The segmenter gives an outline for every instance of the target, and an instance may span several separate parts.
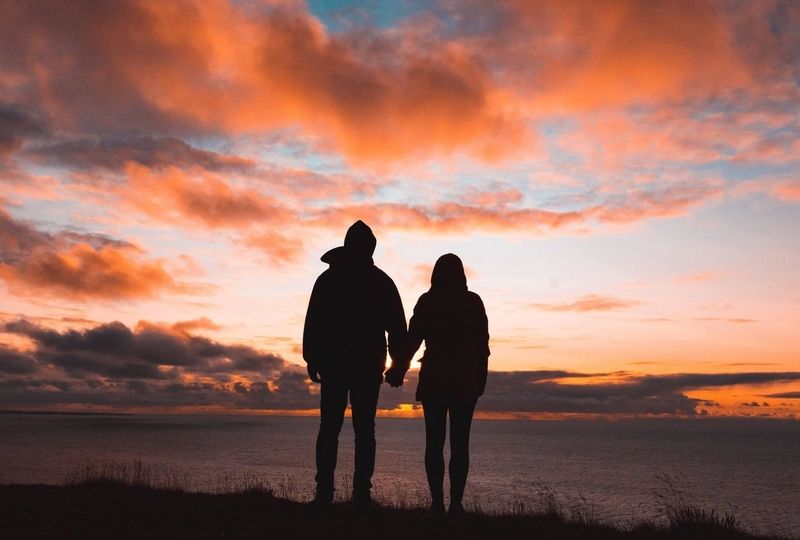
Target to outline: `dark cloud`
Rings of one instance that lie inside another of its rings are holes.
[[[39,369],[35,358],[27,354],[1,344],[0,345],[0,373],[15,375],[28,375],[34,373]]]
[[[31,176],[22,169],[17,157],[17,153],[23,146],[26,140],[38,138],[46,134],[46,128],[24,108],[0,101],[0,184],[13,184],[25,186],[34,182]],[[3,203],[3,196],[0,194],[0,203]],[[0,91],[0,100],[4,97]]]
[[[132,329],[119,322],[102,324],[83,330],[55,331],[25,319],[4,323],[0,330],[25,337],[35,345],[29,353],[6,346],[0,348],[0,405],[7,407],[39,407],[65,405],[100,405],[113,408],[210,406],[234,409],[313,409],[318,407],[317,387],[309,384],[305,370],[275,355],[242,344],[224,344],[173,326],[142,323]],[[800,380],[800,372],[705,374],[634,375],[626,373],[584,373],[561,370],[490,372],[486,393],[480,400],[480,410],[489,412],[613,414],[696,415],[702,406],[719,406],[715,402],[687,397],[687,392],[695,389],[746,384],[753,385]],[[405,386],[399,389],[384,388],[378,405],[385,409],[393,409],[404,403],[414,403],[418,372],[410,371]],[[768,397],[800,397],[786,393]],[[767,406],[754,401],[747,406]]]
[[[8,213],[0,208],[0,263],[12,263],[21,259],[36,248],[52,244],[54,240],[53,236],[37,229],[27,222],[15,219]]]
[[[689,415],[699,414],[697,407],[719,405],[705,400],[687,397],[686,392],[699,388],[720,387],[742,384],[763,384],[782,381],[800,380],[800,372],[711,374],[685,374],[640,376],[620,373],[614,375],[620,382],[594,382],[587,384],[565,383],[556,380],[569,377],[600,377],[608,374],[583,374],[568,372],[541,370],[542,371],[490,372],[485,395],[480,400],[480,410],[498,412],[609,414],[666,414]],[[413,403],[417,372],[410,372],[406,385],[401,388],[399,397],[393,397],[396,391],[386,391],[381,397],[381,406],[390,408],[399,403]]]
[[[783,392],[767,394],[763,395],[763,397],[780,398],[796,399],[800,399],[800,391],[795,392],[789,391],[791,392]]]
[[[26,337],[34,343],[35,349],[28,354],[8,347],[0,348],[0,405],[8,407],[75,405],[100,405],[110,407],[139,407],[212,406],[279,409],[315,407],[317,399],[306,383],[305,370],[287,362],[277,355],[260,351],[248,346],[223,344],[182,330],[145,323],[132,329],[119,322],[103,324],[84,330],[54,331],[23,318],[3,325],[1,331]]]
[[[264,353],[243,345],[225,345],[207,338],[148,325],[132,330],[122,323],[115,321],[84,330],[71,330],[60,332],[39,326],[25,319],[21,319],[3,324],[3,331],[28,337],[38,345],[34,355],[40,363],[53,365],[72,375],[92,375],[131,379],[175,379],[189,371],[196,373],[248,373],[260,376],[271,376],[287,366],[285,361],[278,356]]]
[[[12,152],[20,148],[25,138],[36,137],[44,135],[46,131],[42,124],[23,109],[14,106],[10,104],[0,102],[0,157],[4,154]]]
[[[754,401],[750,401],[752,402],[743,402],[740,404],[744,407],[748,407],[752,408],[759,407],[769,407],[769,404],[766,402],[761,403]]]
[[[199,167],[213,171],[228,171],[241,172],[253,169],[256,165],[253,161],[235,156],[230,156],[194,147],[179,139],[171,137],[131,137],[127,138],[113,137],[111,138],[85,139],[58,142],[29,150],[28,155],[38,162],[53,165],[66,166],[80,170],[104,169],[110,171],[121,171],[127,162],[135,162],[147,167],[156,169],[171,166],[186,168],[191,167]]]
[[[28,221],[15,219],[7,212],[0,208],[0,263],[15,263],[30,257],[31,253],[41,249],[56,250],[67,245],[80,243],[88,245],[97,250],[107,247],[122,249],[136,249],[133,244],[101,234],[65,230],[54,233],[41,230]]]
[[[538,372],[493,372],[482,402],[487,410],[531,412],[629,414],[694,414],[697,401],[684,395],[681,390],[669,386],[659,389],[639,378],[631,377],[614,383],[566,384],[540,379]]]

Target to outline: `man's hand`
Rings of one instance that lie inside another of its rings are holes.
[[[389,368],[385,373],[385,381],[392,387],[396,388],[402,386],[404,381],[405,372],[402,370],[394,368]]]
[[[307,366],[307,370],[310,380],[315,383],[321,383],[321,377],[319,372],[316,366],[310,363]]]

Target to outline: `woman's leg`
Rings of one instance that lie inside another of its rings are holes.
[[[450,503],[451,511],[460,509],[463,497],[469,466],[469,438],[472,419],[475,406],[475,402],[457,402],[450,405],[450,445],[451,453],[449,466],[450,488]]]
[[[446,434],[446,422],[447,408],[441,403],[426,401],[423,404],[426,434],[425,467],[432,500],[432,508],[441,508],[442,513],[444,509],[443,502],[444,458],[443,453]]]

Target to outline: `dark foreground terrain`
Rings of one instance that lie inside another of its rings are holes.
[[[276,497],[267,490],[254,490],[229,494],[202,494],[121,484],[112,482],[59,486],[29,485],[0,485],[0,538],[80,538],[84,539],[165,538],[188,539],[221,538],[315,538],[330,539],[343,538],[407,539],[430,538],[644,539],[747,539],[762,538],[737,530],[736,525],[706,514],[687,512],[682,517],[677,514],[670,525],[641,524],[628,530],[622,530],[585,519],[571,520],[555,512],[513,513],[502,515],[470,514],[458,519],[438,518],[428,515],[424,510],[377,507],[368,511],[356,511],[347,504],[336,504],[327,512],[314,511],[305,504]]]

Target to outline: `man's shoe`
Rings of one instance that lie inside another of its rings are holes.
[[[368,510],[374,507],[374,503],[369,492],[354,492],[352,498],[351,503],[354,509],[361,510]]]
[[[333,491],[322,491],[318,489],[313,500],[309,502],[309,506],[313,509],[318,510],[324,510],[330,507],[332,503],[333,499]]]

